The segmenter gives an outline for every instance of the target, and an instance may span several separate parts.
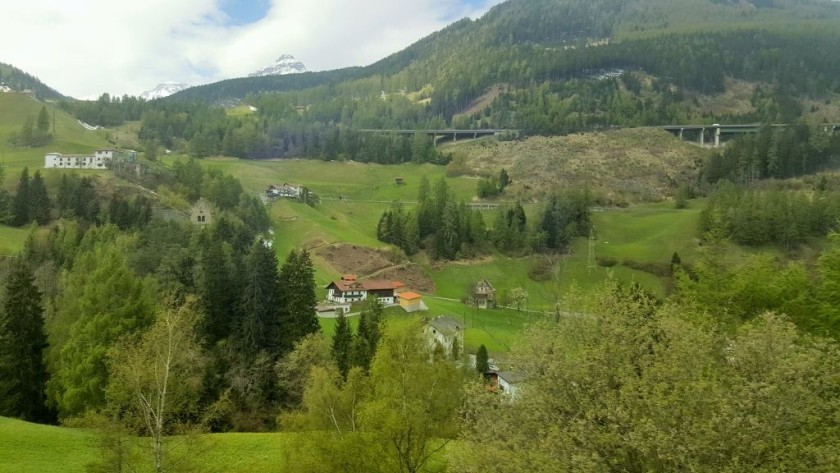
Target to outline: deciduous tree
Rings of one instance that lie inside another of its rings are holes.
[[[688,306],[661,305],[638,289],[610,286],[597,303],[585,305],[585,313],[543,321],[530,328],[510,359],[528,379],[513,400],[476,389],[465,411],[466,428],[462,446],[456,453],[455,470],[469,472],[486,471],[503,461],[509,471],[674,471],[683,469],[702,472],[739,471],[835,471],[840,465],[837,449],[839,403],[834,393],[840,384],[835,372],[840,355],[836,342],[801,334],[786,318],[767,313],[732,331],[716,323],[713,318]]]
[[[107,389],[110,401],[121,405],[115,409],[137,417],[129,423],[142,425],[152,444],[150,450],[155,472],[160,473],[167,470],[166,442],[167,436],[175,432],[174,428],[182,418],[194,413],[198,396],[202,360],[200,347],[196,336],[201,317],[196,299],[189,297],[182,306],[164,310],[158,313],[154,324],[140,336],[124,340],[110,350],[108,365],[112,375]]]
[[[104,391],[109,377],[106,361],[107,350],[124,336],[146,328],[153,322],[156,302],[153,280],[138,277],[127,267],[125,243],[106,240],[76,257],[72,270],[62,278],[55,316],[48,322],[50,347],[47,358],[52,377],[48,385],[48,395],[63,417],[77,415],[87,409],[103,406],[105,401]]]

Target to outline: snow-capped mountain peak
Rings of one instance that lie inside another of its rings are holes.
[[[280,56],[274,64],[265,67],[253,73],[249,74],[249,77],[255,77],[273,75],[282,75],[306,72],[306,68],[304,64],[291,55],[285,54]]]
[[[153,100],[169,96],[186,89],[190,87],[188,84],[172,82],[166,82],[159,84],[153,89],[143,92],[140,97],[146,100]]]

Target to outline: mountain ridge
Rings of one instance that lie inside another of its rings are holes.
[[[294,74],[307,72],[305,65],[300,61],[296,59],[293,55],[287,54],[282,54],[275,62],[256,71],[249,74],[247,77],[256,77],[282,75]]]
[[[174,98],[194,99],[199,98],[213,102],[232,98],[241,100],[249,93],[282,92],[381,76],[411,75],[410,82],[416,83],[415,91],[428,83],[437,91],[454,82],[469,83],[469,96],[455,100],[462,105],[481,95],[485,89],[497,82],[478,77],[462,77],[474,75],[474,71],[462,72],[460,78],[439,74],[440,70],[457,68],[472,62],[472,57],[484,55],[488,52],[499,55],[481,64],[482,74],[490,67],[521,68],[521,62],[532,63],[541,57],[528,58],[535,52],[552,48],[578,48],[581,44],[606,42],[608,48],[646,36],[650,37],[703,28],[711,30],[731,29],[748,24],[790,23],[816,19],[840,20],[840,3],[823,0],[757,0],[751,3],[741,0],[594,0],[590,2],[578,2],[570,0],[509,0],[495,6],[477,20],[461,19],[370,65],[313,73],[304,80],[280,76],[257,82],[254,77],[227,80],[180,92]],[[592,64],[591,68],[613,68],[616,64],[600,65]],[[539,80],[554,80],[549,71],[546,76],[533,78]],[[580,69],[590,66],[584,57]],[[457,84],[460,91],[466,90],[465,84]]]
[[[190,85],[172,81],[168,81],[159,84],[153,88],[145,91],[138,97],[147,100],[153,100],[167,97],[181,91],[191,87]]]

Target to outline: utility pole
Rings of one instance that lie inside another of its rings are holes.
[[[594,226],[590,228],[589,245],[587,263],[587,270],[588,274],[591,274],[593,270],[597,269],[595,261],[595,247]]]

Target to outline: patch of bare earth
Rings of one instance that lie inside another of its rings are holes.
[[[433,293],[436,289],[433,280],[417,265],[400,261],[387,251],[379,250],[356,245],[339,243],[323,246],[315,250],[315,254],[324,260],[337,271],[338,275],[352,274],[357,276],[361,279],[379,279],[399,281],[405,284],[407,289],[423,293]]]
[[[376,277],[376,279],[383,279],[403,282],[409,290],[425,294],[430,294],[436,292],[436,287],[434,281],[427,275],[417,265],[411,264],[407,264],[394,267],[381,272]]]
[[[469,116],[481,112],[492,104],[495,99],[499,96],[506,86],[498,85],[498,84],[489,88],[484,94],[473,101],[465,110],[460,113],[455,115],[453,118],[457,118],[459,116]]]
[[[513,182],[506,192],[505,199],[517,198],[525,200],[543,198],[550,192],[561,189],[587,186],[603,204],[621,204],[645,201],[658,201],[670,196],[680,184],[695,182],[702,161],[711,151],[685,142],[662,130],[645,128],[636,128],[554,137],[531,137],[523,140],[498,142],[490,140],[462,145],[461,150],[468,156],[467,165],[475,174],[492,175],[505,167]]]
[[[752,104],[752,96],[758,84],[749,82],[742,81],[727,77],[724,82],[725,88],[724,93],[715,95],[696,95],[693,97],[699,105],[696,111],[702,114],[719,115],[741,115],[754,112],[755,108]],[[764,88],[769,91],[769,86]]]
[[[319,248],[314,252],[322,258],[341,274],[352,274],[362,277],[366,275],[371,274],[397,264],[386,256],[385,252],[357,245],[347,244],[334,244]]]

